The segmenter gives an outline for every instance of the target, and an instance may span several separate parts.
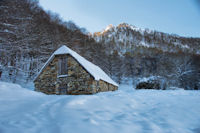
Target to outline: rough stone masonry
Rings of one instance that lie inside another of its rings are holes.
[[[61,95],[70,94],[74,95],[87,94],[93,94],[98,92],[113,91],[117,90],[118,88],[117,86],[113,85],[102,80],[96,81],[93,76],[85,70],[83,66],[73,57],[69,54],[63,54],[61,55],[55,55],[55,56],[45,68],[34,81],[35,85],[35,90],[38,91],[48,94],[56,94]],[[58,70],[59,59],[64,57],[67,57],[67,75],[59,77]]]

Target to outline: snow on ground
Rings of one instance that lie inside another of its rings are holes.
[[[15,84],[0,82],[0,133],[81,133],[150,133],[148,132],[156,133],[200,133],[200,91],[170,90],[166,91],[150,90],[136,90],[132,89],[127,85],[120,86],[119,90],[114,92],[106,92],[93,95],[84,95],[74,96],[64,95],[60,96],[54,95],[47,95],[23,88]]]

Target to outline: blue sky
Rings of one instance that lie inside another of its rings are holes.
[[[94,32],[103,30],[106,26],[110,24],[117,25],[124,22],[134,25],[141,28],[147,28],[164,32],[176,34],[184,36],[195,37],[200,37],[200,10],[195,0],[40,0],[40,5],[46,10],[50,10],[59,14],[62,19],[67,21],[70,20],[74,21],[77,25],[81,27],[85,27],[89,32]]]

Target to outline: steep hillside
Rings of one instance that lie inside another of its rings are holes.
[[[107,73],[117,82],[121,83],[125,81],[125,79],[131,79],[133,83],[138,81],[137,78],[153,76],[161,78],[165,81],[166,86],[176,86],[188,89],[196,89],[200,88],[200,61],[200,38],[187,38],[163,33],[146,29],[145,30],[123,23],[116,27],[109,25],[104,31],[95,33],[89,36],[83,33],[84,29],[81,29],[70,21],[66,22],[62,21],[57,15],[45,11],[39,6],[37,1],[33,0],[0,0],[0,69],[3,73],[2,74],[1,80],[5,81],[14,82],[25,85],[33,80],[42,66],[49,57],[51,53],[59,47],[64,44],[103,69]]]
[[[110,71],[111,75],[115,75],[117,81],[120,81],[120,76],[132,78],[134,82],[141,77],[158,76],[166,81],[167,86],[177,86],[189,89],[198,88],[199,84],[199,80],[196,79],[199,77],[199,72],[200,62],[199,64],[200,56],[200,38],[189,38],[183,37],[176,35],[172,35],[147,29],[143,29],[124,23],[117,26],[110,25],[101,32],[96,32],[90,36],[106,47],[106,51],[109,56],[110,60],[108,67]],[[116,62],[113,60],[117,58],[118,63],[120,62],[121,65],[116,65]]]
[[[1,0],[0,3],[0,68],[3,71],[1,79],[7,81],[16,82],[22,84],[33,80],[37,73],[44,63],[48,58],[52,52],[62,45],[65,44],[85,57],[98,65],[103,64],[101,61],[102,57],[105,55],[102,46],[97,44],[94,40],[89,38],[87,35],[83,34],[79,28],[74,24],[70,22],[64,22],[60,20],[57,16],[50,13],[46,13],[40,6],[39,8],[37,1],[29,0]]]

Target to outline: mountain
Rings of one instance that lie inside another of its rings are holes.
[[[66,22],[62,20],[55,14],[43,10],[35,0],[0,0],[0,70],[3,72],[0,80],[17,83],[25,86],[33,81],[39,71],[52,53],[59,47],[64,44],[78,53],[91,62],[99,66],[117,82],[122,83],[126,82],[126,80],[131,81],[135,84],[139,81],[138,78],[157,76],[168,87],[175,86],[187,89],[196,89],[200,88],[200,54],[200,38],[188,38],[140,28],[124,23],[117,26],[110,25],[103,31],[88,35],[85,29],[78,26],[71,21]]]
[[[100,32],[96,32],[90,36],[98,42],[105,46],[107,54],[110,55],[110,60],[114,60],[111,58],[116,58],[119,56],[121,61],[117,60],[121,65],[117,67],[117,71],[110,69],[111,73],[115,74],[120,72],[122,76],[132,78],[134,82],[138,77],[142,77],[157,76],[164,79],[166,84],[169,86],[177,86],[189,89],[194,88],[198,88],[199,84],[199,80],[195,79],[199,77],[199,72],[200,63],[199,65],[200,55],[200,38],[192,38],[182,37],[177,35],[173,35],[161,32],[145,29],[138,28],[134,26],[130,25],[126,23],[122,23],[117,26],[110,25]],[[110,65],[112,68],[116,67],[116,64],[112,63],[114,61],[111,61]],[[115,77],[119,77],[116,74]],[[122,72],[119,71],[122,70]]]
[[[181,52],[192,54],[200,54],[200,38],[189,38],[183,37],[176,35],[172,35],[165,33],[151,30],[147,29],[138,28],[132,25],[130,25],[126,23],[122,23],[115,27],[115,26],[111,25],[107,26],[103,31],[99,32],[95,32],[92,36],[97,42],[99,42],[103,43],[107,45],[111,43],[112,44],[114,44],[113,50],[116,50],[120,52],[120,54],[125,54],[125,53],[135,49],[135,48],[142,47],[149,48],[153,48],[166,52],[174,53]]]

